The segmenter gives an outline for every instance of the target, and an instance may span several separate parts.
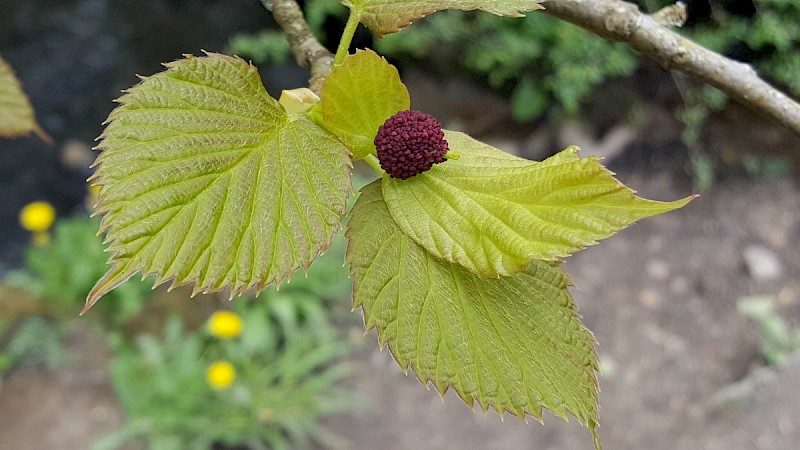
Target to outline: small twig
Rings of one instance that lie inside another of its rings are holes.
[[[291,49],[297,63],[311,70],[310,89],[319,95],[321,91],[322,81],[331,69],[335,56],[314,37],[305,20],[301,9],[295,0],[260,0],[265,8],[272,13],[275,20],[285,33]]]
[[[653,17],[639,11],[635,4],[619,0],[548,0],[545,4],[547,13],[591,31],[606,39],[622,42],[654,60],[667,69],[675,69],[695,77],[721,90],[737,101],[769,117],[800,135],[800,104],[762,80],[750,65],[735,61],[711,51],[663,26]]]

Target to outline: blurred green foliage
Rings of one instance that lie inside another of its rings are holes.
[[[795,0],[760,0],[756,2],[757,13],[752,17],[743,17],[732,14],[721,7],[715,8],[710,21],[696,25],[686,32],[691,36],[705,46],[715,51],[752,63],[762,75],[787,88],[795,95],[800,95],[800,3]],[[658,5],[663,6],[673,2],[662,0]]]
[[[94,284],[108,269],[107,262],[109,255],[104,252],[101,238],[97,236],[99,220],[80,215],[69,218],[60,219],[56,222],[50,242],[42,246],[29,246],[25,253],[25,269],[9,273],[5,279],[6,283],[23,288],[40,297],[47,299],[50,312],[60,318],[75,317],[80,310],[87,295]],[[153,294],[148,284],[139,280],[131,279],[107,295],[98,306],[103,314],[103,322],[110,328],[114,328],[137,314],[141,309],[145,299]]]
[[[742,164],[750,178],[757,180],[767,180],[779,178],[787,176],[791,174],[792,168],[791,161],[785,157],[774,157],[751,154],[743,156]]]
[[[703,124],[712,112],[722,110],[727,102],[727,98],[726,94],[710,85],[705,85],[694,87],[685,87],[683,95],[683,105],[679,107],[676,113],[678,119],[685,125],[681,136],[684,142],[690,145],[697,143],[700,138]]]
[[[40,246],[30,244],[25,250],[25,268],[9,272],[2,281],[6,284],[22,289],[44,300],[43,316],[28,316],[6,326],[5,335],[0,325],[0,374],[14,366],[30,366],[53,369],[66,360],[66,351],[63,347],[63,341],[67,334],[66,321],[77,317],[87,294],[97,279],[106,272],[108,255],[103,249],[100,238],[96,234],[100,221],[82,215],[57,220],[48,243]],[[145,299],[152,295],[152,290],[143,282],[133,279],[112,292],[100,306],[100,322],[111,335],[111,341],[120,340],[119,327],[141,310]]]
[[[755,296],[740,299],[737,303],[737,310],[743,316],[751,318],[759,323],[761,343],[761,351],[765,361],[771,366],[780,366],[792,355],[800,350],[800,329],[789,326],[786,322],[778,313],[776,307],[777,299],[772,296]]]
[[[498,89],[508,86],[514,86],[511,91],[514,118],[519,121],[527,121],[537,118],[554,105],[558,105],[570,113],[576,113],[583,98],[597,85],[608,77],[628,75],[636,68],[637,62],[633,53],[626,46],[599,39],[577,26],[536,13],[529,14],[523,19],[510,19],[487,14],[446,11],[432,15],[422,22],[414,25],[414,31],[405,30],[375,42],[378,50],[388,55],[407,55],[420,60],[434,56],[437,49],[445,43],[465,68],[483,77],[491,87]]]
[[[316,260],[305,275],[299,274],[279,289],[269,287],[256,298],[248,297],[237,299],[232,303],[235,312],[242,320],[242,334],[232,340],[220,340],[200,330],[188,332],[177,317],[169,321],[160,340],[152,335],[138,336],[135,345],[120,344],[110,370],[114,385],[128,419],[123,426],[97,443],[93,448],[97,450],[120,448],[135,442],[145,443],[149,449],[211,448],[215,445],[244,446],[253,449],[277,449],[306,448],[318,445],[334,448],[345,446],[343,439],[332,434],[319,424],[319,418],[341,411],[357,408],[364,402],[337,384],[350,371],[350,367],[338,361],[354,347],[342,337],[331,321],[336,302],[349,298],[350,284],[343,262],[345,242],[341,236],[334,240],[328,252]],[[228,389],[215,390],[206,379],[206,370],[214,361],[227,361],[235,368],[236,378]]]
[[[715,179],[714,162],[710,156],[706,153],[696,151],[692,151],[689,156],[690,156],[689,161],[691,165],[694,188],[701,192],[708,190],[714,185]]]
[[[117,448],[133,442],[145,442],[150,449],[207,448],[221,444],[229,446],[245,445],[253,449],[308,448],[314,443],[331,447],[344,442],[319,424],[319,418],[335,412],[353,409],[357,402],[351,393],[337,386],[337,382],[348,373],[350,367],[335,361],[350,350],[350,345],[335,338],[333,329],[319,317],[302,315],[306,308],[294,308],[295,304],[275,297],[269,300],[261,299],[241,302],[236,309],[243,321],[242,334],[237,338],[224,341],[198,333],[187,333],[178,319],[171,320],[165,328],[163,341],[149,335],[140,336],[135,346],[121,350],[111,365],[112,380],[128,419],[125,425],[97,443],[93,448],[97,450]],[[236,370],[235,380],[226,390],[214,390],[207,382],[205,372],[210,363],[221,360],[230,362]]]
[[[689,37],[712,50],[735,59],[750,63],[765,78],[784,87],[793,95],[800,95],[800,2],[793,0],[762,0],[757,3],[757,13],[752,17],[744,17],[731,13],[719,5],[713,9],[710,20],[688,27],[685,32]],[[682,137],[687,144],[692,145],[698,142],[703,125],[711,112],[723,110],[727,102],[727,96],[715,88],[706,85],[683,88],[684,105],[677,110],[677,117],[685,126]],[[757,169],[752,161],[745,169],[751,174],[765,172],[772,174],[781,171],[775,164],[769,163],[769,168],[759,164]],[[674,3],[666,0],[643,0],[644,4],[652,10]]]
[[[288,59],[290,52],[289,44],[284,34],[281,32],[270,30],[263,30],[255,35],[239,34],[231,38],[229,45],[229,52],[248,59],[257,64],[271,64],[280,65],[285,64]]]
[[[352,282],[349,278],[347,267],[343,264],[347,243],[341,233],[332,242],[326,253],[317,258],[305,273],[299,272],[286,283],[282,284],[279,288],[271,285],[261,292],[256,300],[275,301],[291,301],[304,317],[327,318],[330,311],[325,300],[341,300],[345,298],[349,299]]]
[[[34,316],[26,318],[13,327],[4,324],[0,316],[0,385],[2,385],[2,377],[5,372],[15,365],[20,365],[28,367],[41,367],[47,369],[52,369],[58,367],[67,360],[67,356],[61,344],[64,332],[47,319],[41,317]]]
[[[282,64],[287,60],[290,53],[290,49],[283,32],[274,30],[264,30],[253,35],[239,34],[232,37],[229,43],[227,53],[234,54],[251,60],[257,64]],[[327,0],[311,0],[305,2],[304,10],[305,18],[310,28],[318,39],[325,41],[324,24],[328,18],[346,18],[347,9],[337,1]]]
[[[5,372],[13,365],[15,361],[13,356],[5,350],[4,345],[0,347],[0,387],[2,384],[2,377]],[[5,337],[7,326],[5,319],[0,315],[0,342],[3,342]]]

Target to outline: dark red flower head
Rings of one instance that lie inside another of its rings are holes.
[[[417,111],[401,111],[388,119],[379,129],[374,141],[380,166],[393,178],[405,180],[428,170],[436,163],[441,163],[445,161],[444,155],[448,150],[448,145],[440,124],[434,117]]]

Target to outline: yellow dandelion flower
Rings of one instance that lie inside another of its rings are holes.
[[[216,312],[209,318],[208,327],[210,333],[215,336],[222,339],[231,339],[236,337],[242,332],[242,319],[237,315],[231,312],[222,310]]]
[[[208,384],[215,390],[223,390],[228,388],[232,384],[236,377],[236,371],[232,364],[226,361],[217,361],[208,367],[206,375]]]
[[[31,232],[40,232],[48,230],[52,225],[56,216],[56,212],[52,205],[47,202],[41,201],[37,201],[25,205],[20,212],[19,221],[22,227]]]

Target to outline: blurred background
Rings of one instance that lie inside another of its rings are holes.
[[[91,147],[121,90],[162,69],[160,64],[205,50],[237,54],[256,63],[269,91],[276,96],[284,89],[304,86],[309,75],[292,61],[285,41],[258,0],[0,0],[0,54],[15,70],[53,144],[31,137],[0,141],[0,449],[182,448],[589,449],[589,431],[545,415],[545,425],[472,412],[451,392],[443,400],[400,371],[389,353],[378,351],[375,333],[364,336],[360,312],[352,312],[342,238],[302,276],[280,290],[229,302],[222,296],[189,297],[187,290],[151,290],[152,280],[131,280],[107,296],[86,317],[77,317],[87,291],[107,269],[95,219],[88,218],[93,194],[85,183],[94,156]],[[515,20],[474,13],[441,12],[379,41],[360,28],[353,46],[374,48],[398,66],[410,90],[413,108],[435,115],[447,128],[465,131],[502,149],[530,159],[541,159],[575,143],[587,154],[599,154],[623,182],[649,199],[672,200],[695,192],[702,195],[685,209],[646,220],[571,258],[563,266],[577,284],[573,292],[585,322],[598,338],[601,363],[601,439],[609,449],[796,449],[800,440],[800,187],[800,138],[726,99],[723,93],[661,68],[627,49],[539,13]],[[800,4],[792,0],[689,0],[689,23],[679,31],[730,57],[752,64],[767,79],[798,99],[800,95]],[[335,48],[347,11],[335,0],[311,0],[303,2],[311,27],[329,48]],[[639,0],[640,8],[652,12],[670,3],[662,0]],[[365,184],[370,170],[362,170],[355,183]]]

